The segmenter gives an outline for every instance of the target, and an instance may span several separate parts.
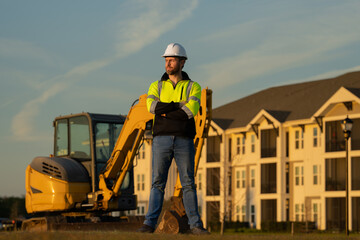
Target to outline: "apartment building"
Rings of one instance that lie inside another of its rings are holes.
[[[210,132],[203,149],[196,181],[198,193],[199,209],[205,225],[223,220],[249,222],[252,227],[261,228],[261,221],[314,221],[319,229],[345,229],[345,142],[340,122],[348,116],[354,122],[349,145],[349,207],[350,229],[360,231],[360,141],[360,72],[353,72],[331,79],[321,80],[270,88],[256,93],[214,109]],[[139,208],[133,214],[142,215],[146,213],[151,184],[151,141],[144,144],[140,151],[134,173],[135,181],[135,191],[138,196]],[[171,166],[165,200],[172,195],[176,177],[176,166]]]
[[[359,231],[360,203],[360,184],[359,180],[360,164],[360,72],[354,72],[331,79],[315,81],[270,88],[217,108],[213,112],[213,123],[201,161],[198,180],[204,189],[201,197],[202,214],[207,223],[214,221],[228,220],[249,222],[252,226],[259,229],[263,221],[314,221],[319,229],[345,229],[345,141],[340,122],[348,116],[353,122],[349,153],[349,205],[350,229]]]

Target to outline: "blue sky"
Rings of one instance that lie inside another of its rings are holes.
[[[1,0],[0,5],[0,172],[0,196],[20,196],[24,194],[25,169],[35,156],[48,156],[53,150],[53,135],[52,120],[59,115],[82,112],[126,114],[133,101],[146,92],[150,83],[160,78],[164,70],[164,61],[161,57],[168,43],[179,42],[186,48],[189,59],[184,68],[192,79],[213,90],[213,105],[217,107],[269,87],[332,77],[348,72],[360,70],[360,0],[314,0],[236,0],[221,1],[213,0],[153,1],[140,0],[116,1],[89,1]]]

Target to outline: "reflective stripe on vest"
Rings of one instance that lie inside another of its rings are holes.
[[[190,80],[187,88],[187,93],[186,91],[187,95],[186,98],[187,96],[186,102],[190,101],[189,100],[189,98],[191,90],[192,87],[194,82]]]
[[[158,83],[158,93],[159,99],[160,99],[162,87],[162,80],[159,80]]]

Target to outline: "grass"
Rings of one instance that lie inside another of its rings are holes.
[[[215,240],[219,239],[226,240],[246,240],[250,239],[269,240],[279,240],[292,239],[296,240],[300,239],[317,240],[360,239],[360,234],[352,234],[348,237],[343,234],[318,233],[310,234],[296,234],[292,235],[287,233],[247,233],[229,234],[221,235],[216,233],[206,236],[199,236],[179,234],[175,235],[163,234],[146,234],[115,231],[111,232],[89,231],[90,232],[74,231],[38,232],[34,233],[17,231],[19,232],[0,232],[0,240],[30,240],[34,239],[39,240],[97,240],[101,239],[112,240],[165,240],[169,239],[182,240],[199,240],[197,239]]]

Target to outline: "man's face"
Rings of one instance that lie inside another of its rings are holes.
[[[167,74],[170,75],[174,75],[180,72],[181,71],[183,66],[184,66],[185,60],[181,60],[177,57],[166,57],[165,60],[165,69]]]

